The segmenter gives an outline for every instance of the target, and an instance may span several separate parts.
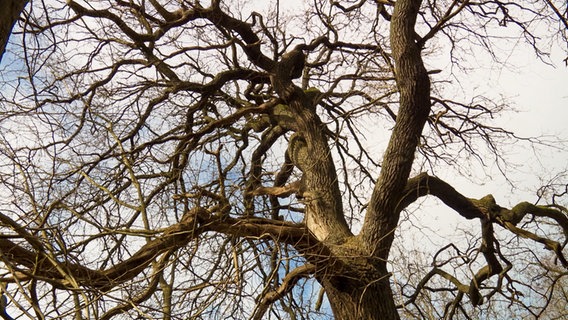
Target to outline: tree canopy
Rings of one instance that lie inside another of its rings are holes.
[[[509,208],[487,190],[481,199],[462,193],[439,175],[446,170],[467,177],[472,169],[494,164],[506,178],[509,173],[502,146],[519,141],[529,146],[545,144],[537,138],[522,138],[493,120],[512,107],[489,96],[455,94],[462,88],[472,89],[467,74],[475,57],[504,65],[511,44],[531,52],[536,59],[550,64],[549,48],[562,48],[568,57],[568,10],[557,1],[425,1],[415,0],[303,1],[75,0],[9,1],[0,17],[2,50],[0,106],[0,262],[0,314],[3,318],[148,319],[313,319],[334,317],[338,319],[465,319],[483,316],[559,317],[566,302],[568,212],[564,205],[568,188],[565,171],[539,191],[540,199],[524,199]],[[475,230],[458,230],[442,247],[419,253],[404,247],[399,240],[410,234],[400,226],[409,219],[427,219],[431,208],[419,206],[424,197],[434,197],[464,220],[475,221]]]

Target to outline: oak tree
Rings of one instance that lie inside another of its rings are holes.
[[[311,319],[326,315],[326,303],[336,319],[467,318],[496,305],[511,305],[524,314],[537,316],[549,309],[567,272],[566,248],[568,229],[567,211],[562,204],[568,185],[562,174],[547,187],[549,196],[537,203],[524,201],[508,208],[491,195],[473,199],[437,176],[443,170],[460,170],[465,160],[482,163],[494,161],[503,166],[499,141],[519,139],[515,134],[490,122],[505,106],[481,95],[466,103],[451,96],[452,80],[478,51],[499,62],[501,43],[522,42],[539,58],[546,59],[545,46],[566,41],[568,26],[566,9],[551,1],[434,1],[404,0],[283,2],[137,0],[65,1],[31,1],[22,13],[24,1],[9,1],[15,10],[1,13],[3,43],[21,11],[2,64],[0,175],[2,198],[0,202],[2,317],[101,319],[121,318],[206,319]],[[399,246],[401,215],[413,208],[426,220],[429,212],[416,205],[425,196],[437,198],[459,216],[478,223],[465,243],[449,240],[448,245],[432,251],[421,268],[412,268],[416,255]],[[524,265],[542,285],[532,287],[521,269]]]

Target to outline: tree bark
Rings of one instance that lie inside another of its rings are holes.
[[[368,255],[359,237],[352,237],[345,243],[337,246],[329,245],[333,258],[328,260],[323,271],[318,270],[315,277],[324,288],[336,319],[356,320],[363,319],[374,319],[395,320],[399,319],[398,311],[395,304],[392,290],[390,284],[390,274],[387,270],[386,261]]]
[[[333,275],[325,275],[318,278],[326,291],[336,319],[400,319],[395,305],[386,264],[394,237],[394,232],[399,220],[400,206],[412,167],[416,150],[431,107],[430,100],[430,84],[429,77],[421,57],[421,48],[414,29],[417,15],[421,4],[421,0],[398,0],[392,16],[390,33],[393,58],[396,64],[395,73],[400,96],[400,106],[395,126],[384,157],[382,169],[374,189],[361,233],[359,237],[352,237],[349,241],[355,245],[343,244],[341,250],[351,247],[354,251],[351,255],[344,252],[334,252],[344,263],[345,269],[340,270],[336,267],[330,267],[327,271]]]
[[[315,235],[318,240],[330,243],[339,243],[352,236],[344,216],[343,208],[336,170],[328,142],[329,138],[326,134],[325,126],[317,115],[313,101],[298,87],[294,85],[290,76],[290,70],[295,68],[298,55],[304,54],[297,48],[284,55],[282,60],[278,63],[271,76],[272,85],[282,101],[286,103],[291,113],[295,116],[296,128],[296,133],[291,137],[288,152],[294,164],[302,173],[302,190],[299,194],[305,203],[305,216],[304,220],[309,230]]]
[[[394,237],[394,231],[398,223],[400,210],[397,210],[410,174],[416,150],[431,107],[430,98],[430,83],[428,74],[421,57],[421,48],[414,27],[419,9],[421,4],[421,0],[400,0],[396,2],[391,21],[390,35],[393,59],[395,60],[395,75],[400,97],[400,106],[395,125],[384,156],[382,169],[374,189],[361,233],[364,243],[372,254],[386,260]]]
[[[338,279],[325,279],[320,281],[324,287],[332,308],[335,319],[342,319],[351,320],[366,319],[370,320],[377,319],[385,320],[400,319],[394,303],[392,291],[387,279],[378,281],[377,283],[368,284],[364,285],[358,281],[351,279],[340,278]]]

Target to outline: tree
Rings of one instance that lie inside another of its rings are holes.
[[[519,297],[527,283],[513,262],[537,264],[548,279],[561,279],[568,267],[565,252],[568,218],[561,201],[567,187],[566,180],[555,181],[546,206],[523,202],[507,209],[490,195],[477,199],[469,198],[435,175],[435,171],[457,166],[456,155],[486,161],[478,146],[486,144],[490,155],[502,166],[499,141],[518,137],[488,122],[504,107],[486,98],[465,103],[443,97],[449,84],[433,76],[452,74],[426,68],[428,55],[443,47],[456,67],[462,67],[470,49],[482,47],[498,61],[494,45],[497,26],[503,26],[513,40],[525,39],[538,57],[545,59],[540,34],[553,34],[552,42],[566,38],[567,18],[553,2],[387,1],[315,1],[296,15],[282,11],[280,1],[256,8],[244,2],[202,1],[66,1],[32,2],[12,38],[12,52],[24,62],[5,66],[2,102],[1,178],[4,198],[0,214],[4,293],[12,317],[18,312],[32,318],[99,318],[130,317],[174,319],[189,318],[315,318],[322,304],[309,279],[318,281],[336,319],[397,319],[402,315],[425,316],[420,297],[445,293],[432,301],[432,314],[449,318],[475,312],[504,300],[527,312],[548,307],[556,280],[538,291],[543,299],[536,304]],[[466,243],[467,251],[451,245],[434,252],[431,270],[410,270],[396,282],[388,268],[399,268],[391,256],[402,214],[424,196],[434,196],[462,217],[478,222],[479,234]],[[369,134],[390,134],[383,153],[379,152]],[[369,130],[368,123],[392,126],[392,130]],[[552,256],[533,244],[544,245]]]

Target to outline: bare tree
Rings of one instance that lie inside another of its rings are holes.
[[[69,318],[257,319],[274,318],[312,319],[325,315],[324,296],[337,319],[453,318],[473,316],[499,303],[508,303],[527,314],[538,315],[548,309],[568,264],[565,255],[568,231],[568,217],[562,203],[568,184],[560,178],[542,206],[524,201],[510,208],[500,206],[491,194],[480,199],[468,198],[436,175],[437,170],[461,169],[458,157],[505,166],[499,141],[518,139],[513,133],[491,124],[492,117],[507,106],[479,96],[467,103],[443,96],[454,73],[425,67],[429,53],[445,49],[454,68],[467,68],[465,57],[482,50],[499,62],[498,42],[523,40],[542,60],[547,57],[541,46],[566,39],[568,27],[565,10],[551,1],[483,2],[459,1],[315,1],[284,10],[281,1],[253,5],[244,1],[52,1],[33,1],[12,36],[10,50],[22,59],[4,67],[1,106],[0,179],[2,186],[0,251],[2,263],[2,314],[42,319]],[[418,268],[426,259],[412,261],[411,252],[395,246],[402,259],[391,260],[402,214],[424,196],[434,196],[462,217],[476,222],[477,230],[463,243],[451,244],[432,253],[432,261]],[[539,287],[531,286],[521,268],[529,266],[550,281]],[[524,290],[538,293],[540,301],[520,298]]]

